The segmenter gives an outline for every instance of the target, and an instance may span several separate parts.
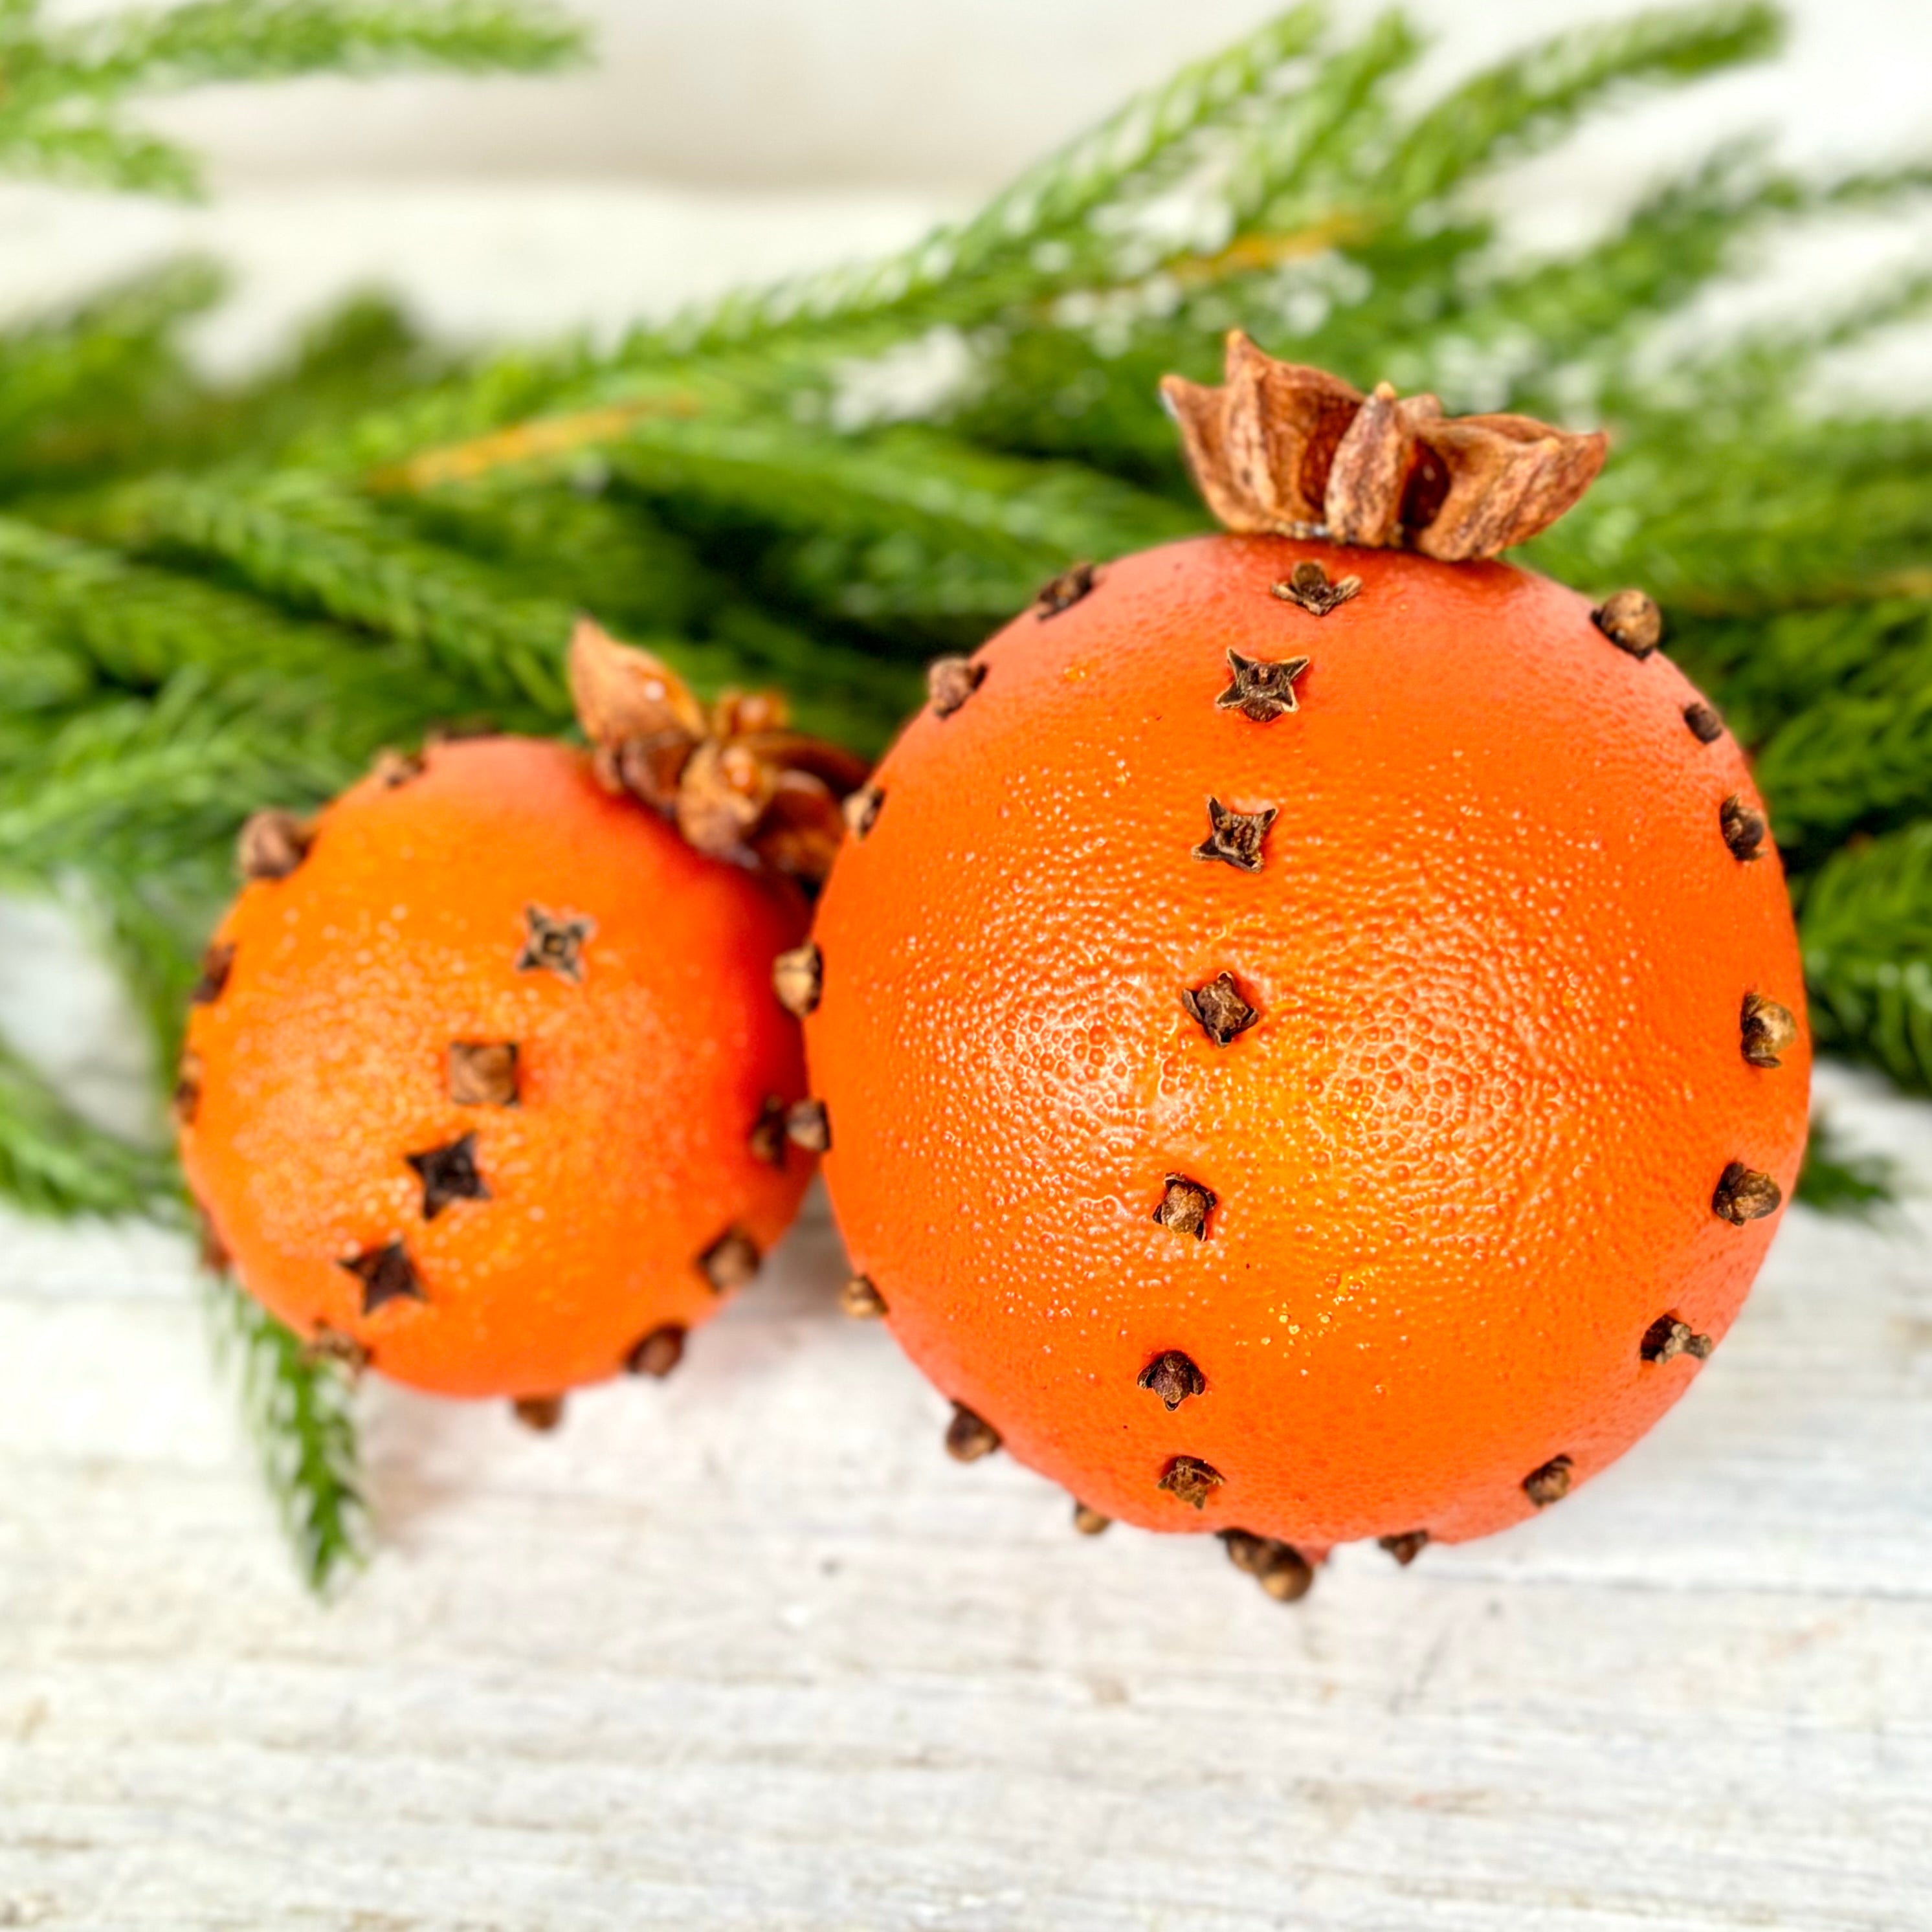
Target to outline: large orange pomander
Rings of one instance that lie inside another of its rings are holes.
[[[1742,751],[1657,645],[1657,608],[1637,592],[1592,601],[1484,554],[1558,513],[1594,474],[1602,446],[1512,418],[1464,419],[1272,362],[1237,341],[1226,390],[1169,386],[1197,476],[1232,532],[1176,544],[1063,578],[971,658],[935,666],[932,698],[879,769],[820,908],[808,1060],[834,1135],[826,1176],[856,1270],[848,1305],[878,1314],[957,1411],[948,1444],[967,1457],[1001,1444],[1076,1497],[1080,1526],[1215,1532],[1277,1597],[1298,1595],[1332,1545],[1378,1538],[1398,1558],[1498,1531],[1559,1501],[1630,1448],[1685,1390],[1738,1312],[1797,1174],[1806,1130],[1808,1063],[1800,960],[1778,861]]]
[[[407,1384],[449,1395],[519,1398],[527,1420],[548,1420],[560,1392],[630,1370],[659,1373],[786,1229],[808,1179],[809,1160],[787,1151],[781,1113],[804,1093],[796,1028],[770,996],[769,960],[802,934],[804,902],[793,886],[695,852],[662,818],[597,783],[589,754],[555,743],[500,737],[440,745],[419,761],[392,759],[305,826],[278,814],[254,820],[243,844],[249,883],[218,931],[190,1018],[179,1108],[187,1176],[243,1283],[301,1336]]]

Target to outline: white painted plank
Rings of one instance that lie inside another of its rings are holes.
[[[558,1436],[532,1438],[500,1415],[371,1388],[364,1407],[385,1552],[339,1606],[319,1611],[296,1588],[204,1353],[179,1255],[152,1235],[62,1236],[0,1298],[0,1926],[475,1928],[1148,1928],[1705,1932],[1749,1925],[1864,1932],[1932,1924],[1932,1247],[1866,1233],[1792,1217],[1748,1313],[1688,1400],[1625,1462],[1532,1525],[1400,1572],[1374,1550],[1343,1551],[1306,1605],[1282,1610],[1230,1570],[1210,1541],[1070,1533],[1064,1500],[1004,1459],[961,1469],[938,1451],[944,1411],[878,1330],[832,1316],[836,1244],[816,1211],[761,1286],[698,1338],[677,1377],[581,1397]],[[1845,1119],[1932,1176],[1932,1114],[1838,1078]]]

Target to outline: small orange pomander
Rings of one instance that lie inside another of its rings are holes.
[[[1657,607],[1636,592],[1592,602],[1484,554],[1561,510],[1601,460],[1600,445],[1505,418],[1458,423],[1236,350],[1231,388],[1176,396],[1196,468],[1234,533],[1200,538],[1068,575],[973,658],[936,668],[932,698],[878,770],[818,914],[816,1007],[806,1024],[812,1084],[834,1130],[826,1177],[859,1276],[848,1302],[879,1315],[957,1410],[948,1444],[964,1457],[1002,1444],[1078,1498],[1078,1526],[1214,1531],[1276,1596],[1298,1595],[1330,1546],[1376,1538],[1397,1558],[1500,1529],[1556,1502],[1628,1449],[1678,1397],[1739,1310],[1797,1174],[1807,1126],[1802,968],[1779,866],[1742,751],[1657,646]]]
[[[309,824],[266,813],[244,833],[244,889],[217,932],[192,1010],[177,1109],[184,1166],[218,1244],[249,1291],[318,1349],[442,1394],[516,1398],[526,1420],[547,1426],[560,1392],[629,1370],[662,1375],[676,1363],[686,1334],[748,1279],[795,1214],[812,1163],[784,1135],[783,1112],[804,1092],[796,1027],[772,997],[769,962],[802,935],[805,904],[794,886],[695,852],[662,818],[597,783],[589,754],[553,742],[501,737],[435,746],[420,760],[391,758]]]

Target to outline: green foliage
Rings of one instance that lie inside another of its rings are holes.
[[[1768,52],[1780,28],[1767,6],[1670,8],[1558,37],[1431,98],[1415,85],[1423,37],[1396,12],[1346,38],[1302,5],[1126,106],[963,220],[892,257],[742,292],[598,352],[580,340],[465,359],[426,348],[390,308],[365,298],[247,384],[210,385],[181,352],[181,332],[218,292],[208,270],[184,266],[0,332],[0,865],[10,885],[82,893],[142,1000],[166,1066],[202,934],[229,884],[227,851],[248,809],[326,796],[382,745],[462,718],[547,731],[567,723],[561,653],[578,609],[658,651],[700,687],[781,683],[806,728],[870,751],[915,700],[922,658],[976,640],[1054,572],[1203,526],[1154,391],[1164,370],[1212,377],[1228,328],[1354,379],[1437,391],[1450,409],[1514,409],[1610,428],[1616,458],[1589,496],[1527,554],[1586,590],[1642,583],[1665,602],[1671,646],[1754,753],[1798,896],[1820,1040],[1932,1091],[1932,412],[1826,409],[1822,375],[1870,333],[1922,318],[1932,275],[1850,291],[1798,323],[1714,332],[1699,304],[1792,225],[1886,212],[1932,183],[1926,164],[1809,177],[1742,143],[1648,183],[1580,246],[1527,254],[1494,216],[1494,178],[1599,112]],[[0,167],[182,190],[188,161],[120,118],[140,94],[206,80],[427,62],[544,67],[574,48],[549,16],[477,6],[196,0],[171,12],[50,28],[30,0],[0,0]],[[227,1294],[278,1493],[316,1576],[353,1553],[359,1532],[346,1390],[266,1316]],[[0,1078],[0,1187],[74,1210],[163,1205],[158,1175],[10,1072]],[[1820,1144],[1802,1198],[1856,1206],[1881,1180]]]
[[[1822,1046],[1876,1065],[1908,1090],[1932,1093],[1932,821],[1923,821],[1838,851],[1804,886],[1801,902],[1800,926],[1815,1034]]]
[[[130,102],[215,82],[284,79],[317,74],[374,74],[416,68],[466,71],[545,71],[581,56],[581,34],[559,16],[538,8],[478,0],[191,0],[177,6],[58,22],[44,19],[38,0],[9,0],[0,15],[0,172],[122,190],[184,196],[200,192],[199,172],[187,151],[122,118]]]
[[[776,589],[823,610],[885,628],[964,618],[982,632],[1010,614],[1072,557],[1158,542],[1200,527],[1200,517],[1084,470],[993,455],[923,428],[894,427],[861,442],[782,422],[726,423],[652,417],[605,453],[620,485],[713,532],[764,531],[781,539],[769,558]],[[930,656],[930,638],[914,646]]]
[[[1097,212],[1138,194],[1166,185],[1196,151],[1194,137],[1220,128],[1240,106],[1262,96],[1290,62],[1313,46],[1325,24],[1318,6],[1297,6],[1216,56],[1184,68],[1165,85],[1136,99],[1022,176],[965,223],[940,229],[911,249],[880,262],[807,277],[730,296],[674,324],[663,339],[687,351],[713,352],[788,328],[821,332],[890,321],[902,334],[941,320],[956,322],[1017,295],[1036,298],[1046,287],[1066,281],[1072,256]],[[645,334],[632,342],[634,357],[655,345]]]
[[[1876,1222],[1898,1204],[1895,1164],[1882,1156],[1854,1153],[1842,1143],[1827,1114],[1815,1117],[1795,1192],[1795,1200],[1817,1213],[1836,1218]]]
[[[224,1276],[208,1282],[208,1306],[219,1360],[235,1376],[264,1478],[305,1580],[319,1596],[338,1586],[366,1556],[368,1528],[366,1508],[358,1485],[358,1452],[350,1379],[337,1365],[310,1358],[298,1338]]]
[[[74,446],[102,436],[134,412],[149,411],[190,382],[178,348],[182,325],[213,305],[223,291],[222,278],[210,265],[190,260],[176,264],[96,297],[67,315],[37,320],[0,338],[0,478],[17,484],[38,481],[46,470],[69,459]]]
[[[43,1076],[16,1054],[0,1046],[0,1192],[13,1204],[34,1214],[59,1216],[172,1216],[178,1197],[172,1162],[156,1149],[134,1144],[89,1124],[64,1102]]]

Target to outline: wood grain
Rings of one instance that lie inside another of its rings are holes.
[[[496,1409],[448,1406],[372,1386],[364,1406],[386,1550],[338,1605],[317,1610],[298,1590],[206,1356],[182,1253],[153,1233],[4,1228],[0,1379],[0,1927],[358,1928],[358,1932],[838,1928],[1245,1932],[1284,1928],[1889,1932],[1932,1922],[1932,1216],[1888,1237],[1792,1216],[1748,1313],[1681,1408],[1620,1467],[1521,1530],[1400,1570],[1372,1548],[1343,1550],[1304,1606],[1273,1604],[1204,1540],[1072,1534],[1065,1501],[1004,1457],[962,1468],[940,1453],[946,1412],[877,1327],[836,1317],[837,1244],[815,1209],[766,1279],[698,1338],[676,1376],[578,1398],[559,1435],[532,1438]],[[1834,1078],[1844,1121],[1932,1179],[1932,1112]]]

